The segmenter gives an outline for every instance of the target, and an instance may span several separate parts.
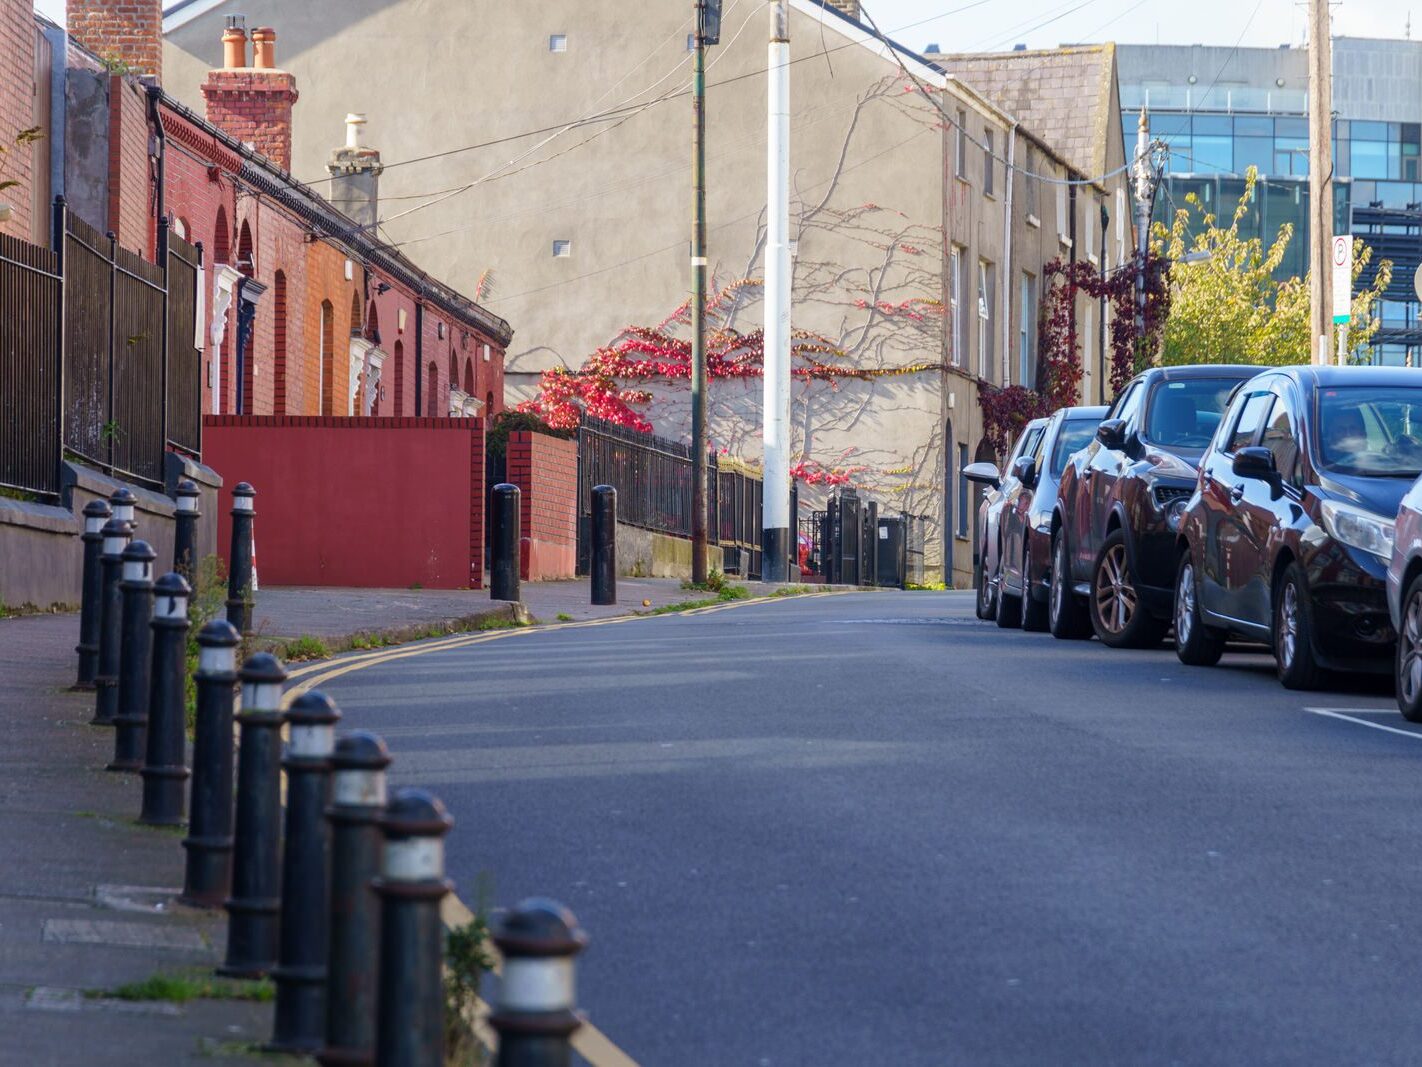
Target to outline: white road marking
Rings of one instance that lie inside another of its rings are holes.
[[[1337,710],[1314,707],[1305,707],[1304,710],[1309,713],[1340,720],[1407,737],[1414,740],[1422,741],[1422,733],[1412,731],[1373,722],[1357,717],[1359,715],[1384,713],[1388,709],[1345,709]]]

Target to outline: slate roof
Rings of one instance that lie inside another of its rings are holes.
[[[929,53],[927,59],[992,102],[1057,150],[1071,165],[1088,177],[1103,175],[1107,169],[1107,138],[1122,136],[1117,124],[1111,121],[1112,104],[1117,92],[1115,45],[1111,43],[1048,50],[959,54]]]

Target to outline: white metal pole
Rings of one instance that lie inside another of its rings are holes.
[[[1309,0],[1309,70],[1308,97],[1310,150],[1309,169],[1310,216],[1310,280],[1312,333],[1318,340],[1310,362],[1326,365],[1329,361],[1329,334],[1331,329],[1330,272],[1330,252],[1334,230],[1333,221],[1331,59],[1331,26],[1328,0]]]
[[[768,64],[767,234],[765,288],[763,443],[764,452],[762,580],[787,581],[795,533],[790,512],[791,269],[789,239],[789,17],[787,0],[775,0],[772,4]]]

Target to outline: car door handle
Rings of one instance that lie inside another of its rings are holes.
[[[1230,491],[1230,497],[1233,502],[1237,503],[1242,500],[1245,492],[1245,488],[1243,484],[1238,484]]]

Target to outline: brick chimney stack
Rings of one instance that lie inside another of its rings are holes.
[[[134,73],[152,75],[162,81],[162,0],[68,0],[67,21],[69,33],[84,46],[102,58],[120,63]]]
[[[291,169],[292,111],[298,96],[293,75],[276,67],[275,47],[277,37],[274,29],[263,27],[253,29],[250,36],[253,45],[252,66],[247,66],[247,35],[244,16],[236,15],[227,17],[227,26],[223,36],[224,67],[210,71],[207,80],[201,88],[206,100],[207,120],[230,135],[249,144],[285,170]]]
[[[379,206],[379,181],[383,168],[379,150],[361,145],[361,131],[367,121],[365,115],[353,113],[346,116],[346,144],[332,152],[327,165],[328,173],[333,177],[330,200],[353,220],[362,226],[373,230],[378,220]]]

